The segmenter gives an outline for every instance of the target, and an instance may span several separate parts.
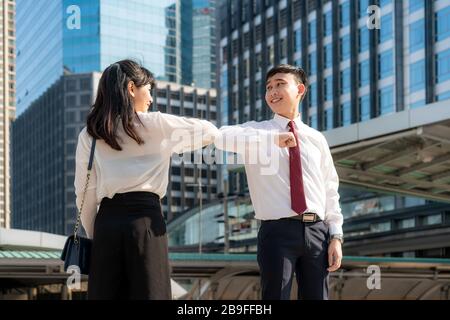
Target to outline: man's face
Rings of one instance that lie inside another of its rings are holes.
[[[266,83],[266,91],[265,98],[267,103],[274,113],[286,116],[288,114],[290,114],[293,110],[297,109],[301,98],[305,92],[305,86],[297,81],[294,74],[286,73],[277,73],[269,78]]]

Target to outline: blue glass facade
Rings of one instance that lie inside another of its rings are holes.
[[[379,78],[381,79],[386,78],[393,75],[394,67],[394,63],[393,50],[391,49],[381,53],[379,56]]]
[[[392,13],[388,13],[390,14],[383,15],[381,19],[380,36],[380,43],[393,39],[393,26]]]
[[[192,71],[192,81],[197,87],[208,88],[215,87],[216,77],[216,54],[215,56],[216,47],[215,8],[215,0],[193,0],[192,7],[192,60],[190,68]],[[183,58],[183,65],[189,65],[189,58]],[[186,3],[190,1],[182,1]]]
[[[63,10],[63,5],[61,1],[49,0],[33,1],[21,0],[17,0],[16,7],[16,34],[17,56],[16,66],[17,70],[16,75],[17,86],[16,103],[16,111],[17,115],[23,112],[26,107],[49,87],[53,82],[54,84],[63,72],[63,18],[62,14]]]
[[[410,25],[409,30],[409,34],[410,42],[409,49],[410,53],[412,53],[424,48],[425,34],[425,30],[424,19],[420,19],[420,20],[415,22]]]
[[[102,0],[100,10],[100,18],[101,22],[100,31],[100,68],[103,69],[113,62],[125,58],[132,58],[140,62],[151,70],[158,78],[170,81],[177,81],[176,74],[180,75],[179,69],[180,63],[177,59],[176,52],[176,0],[153,1],[135,0],[126,2],[118,0]]]
[[[421,60],[419,61],[411,64],[410,67],[410,92],[414,92],[419,91],[424,89],[425,81],[425,60]]]
[[[160,79],[175,82],[182,82],[181,58],[184,42],[179,41],[180,33],[187,29],[182,25],[180,9],[176,9],[181,0],[166,0],[158,1],[134,0],[126,2],[115,0],[41,0],[37,2],[25,0],[17,0],[17,115],[21,113],[63,74],[64,70],[74,73],[101,71],[115,61],[127,58],[135,59],[151,70]],[[192,56],[190,51],[187,57]]]
[[[65,69],[73,73],[80,73],[101,70],[100,59],[101,54],[100,49],[100,4],[99,0],[79,0],[75,2],[71,0],[63,0],[63,9],[69,8],[74,2],[80,9],[80,29],[70,28],[66,25],[62,27],[63,33],[63,65]],[[64,20],[69,19],[71,14],[66,11],[63,14]]]
[[[286,5],[281,1],[274,1],[280,7],[272,12],[273,3],[258,1],[231,1],[225,1],[233,12],[229,25],[224,25],[225,34],[230,30],[237,30],[244,27],[252,19],[250,34],[254,44],[256,65],[253,70],[256,74],[255,84],[273,64],[287,62],[303,67],[309,76],[310,84],[309,93],[300,108],[306,114],[303,119],[308,121],[310,115],[317,115],[320,129],[329,129],[328,109],[333,108],[333,126],[340,126],[347,122],[340,117],[339,106],[350,101],[350,123],[366,120],[396,111],[425,106],[436,101],[441,101],[450,95],[450,69],[448,40],[450,36],[450,4],[445,1],[432,1],[431,5],[423,0],[406,0],[402,3],[390,0],[377,1],[377,5],[381,7],[379,29],[368,28],[366,21],[373,12],[367,9],[374,2],[367,0],[338,0],[326,1],[319,4],[294,0]],[[252,118],[252,114],[268,118],[270,111],[264,111],[265,106],[259,88],[254,90],[252,99],[259,102],[256,112],[240,111],[238,94],[233,86],[240,85],[236,80],[224,89],[233,91],[230,97],[236,96],[235,100],[230,100],[230,108],[235,113],[233,117],[240,121]],[[247,57],[240,58],[242,45],[234,45],[232,38],[222,49],[230,45],[229,70],[241,70],[241,60],[245,63],[243,70],[252,70]],[[242,38],[233,41],[246,43],[245,31],[239,31]],[[286,14],[292,18],[290,26],[283,20]],[[403,27],[398,27],[398,15],[402,15]],[[266,9],[266,18],[261,20],[261,13]],[[353,17],[358,18],[355,24],[350,23]],[[290,42],[289,49],[283,48],[284,44]],[[431,27],[433,31],[429,35],[426,31]],[[248,49],[248,43],[241,53]],[[335,31],[332,26],[339,26]],[[306,9],[306,15],[301,14]]]

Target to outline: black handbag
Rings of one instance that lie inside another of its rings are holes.
[[[64,271],[68,271],[69,267],[76,266],[80,269],[80,274],[88,275],[89,273],[92,240],[84,237],[81,237],[77,235],[80,223],[80,219],[90,178],[93,161],[94,152],[97,139],[93,138],[91,148],[86,180],[81,204],[78,213],[73,235],[69,236],[65,243],[60,259],[64,261]]]

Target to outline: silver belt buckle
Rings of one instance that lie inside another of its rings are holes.
[[[315,222],[315,216],[317,216],[313,213],[306,213],[302,214],[302,221],[305,222]]]

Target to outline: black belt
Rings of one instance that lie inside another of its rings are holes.
[[[291,219],[300,220],[303,222],[310,223],[314,222],[321,221],[321,218],[315,213],[302,213],[304,214],[299,214],[295,216],[286,217],[288,218],[286,219]]]

